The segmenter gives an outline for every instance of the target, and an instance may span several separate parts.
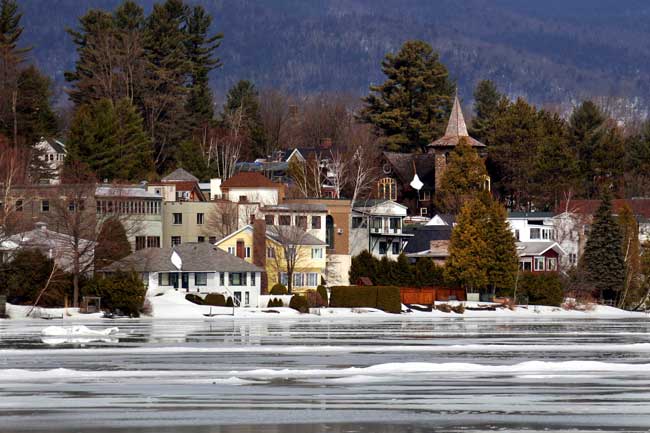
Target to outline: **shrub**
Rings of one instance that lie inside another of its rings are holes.
[[[318,293],[321,297],[325,306],[327,306],[329,304],[328,299],[328,293],[326,287],[322,285],[320,285],[317,287],[317,291]]]
[[[458,314],[463,314],[465,310],[465,308],[463,304],[459,304],[452,307],[451,306],[452,311]]]
[[[452,307],[448,304],[439,304],[435,306],[436,310],[441,311],[446,313],[450,313],[452,311]]]
[[[529,272],[525,272],[520,275],[518,285],[517,296],[527,296],[530,304],[546,305],[553,306],[559,306],[563,303],[564,293],[560,276],[556,273],[541,273],[537,274]]]
[[[226,301],[225,307],[234,307],[234,305],[232,297],[229,296]]]
[[[269,300],[267,306],[269,308],[280,307],[284,307],[284,304],[282,300],[277,298],[273,298]]]
[[[401,309],[400,292],[399,288],[391,286],[336,286],[331,288],[330,306],[335,307],[362,308],[361,307],[382,309],[387,312],[396,313],[400,313]]]
[[[325,302],[323,300],[322,296],[316,291],[312,290],[308,290],[306,293],[306,300],[309,307],[310,308],[320,308],[324,306],[325,306]]]
[[[202,298],[198,295],[190,293],[189,293],[185,295],[185,299],[195,304],[200,305],[206,305],[206,303],[203,298]]]
[[[306,298],[300,295],[296,294],[291,297],[289,307],[298,311],[301,313],[307,313],[309,308],[309,306]]]
[[[287,295],[288,293],[287,287],[279,283],[276,283],[271,289],[270,294],[278,296],[279,295]]]
[[[82,295],[100,296],[102,308],[113,312],[117,312],[126,315],[137,317],[142,309],[144,304],[146,289],[139,275],[135,273],[118,272],[106,276],[93,278],[86,283],[82,291]]]
[[[215,293],[210,293],[206,296],[205,300],[205,304],[212,306],[217,306],[221,307],[226,305],[226,299],[224,295],[223,294]]]

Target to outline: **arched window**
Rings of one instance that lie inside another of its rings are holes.
[[[397,187],[395,179],[388,177],[384,177],[386,178],[381,178],[378,182],[378,197],[383,199],[392,200],[397,200]]]

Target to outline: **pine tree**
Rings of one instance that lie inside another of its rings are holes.
[[[450,154],[446,170],[443,175],[440,187],[435,193],[440,202],[441,208],[450,213],[454,214],[458,213],[464,201],[472,197],[478,192],[484,189],[487,177],[487,171],[483,160],[465,139],[461,139],[460,143],[456,146]]]
[[[131,254],[131,246],[128,240],[125,228],[118,218],[110,218],[102,223],[100,231],[97,238],[97,243],[95,249],[95,268],[100,269],[109,265],[115,261],[119,260]]]
[[[57,135],[58,131],[58,122],[51,105],[51,82],[49,78],[40,73],[35,66],[30,66],[21,71],[19,79],[19,98],[17,102],[17,116],[20,136],[25,145],[30,146],[38,142],[41,137],[53,137]]]
[[[409,287],[414,285],[415,281],[414,274],[414,267],[410,263],[408,257],[402,252],[398,257],[394,265],[394,279],[392,283],[393,285]]]
[[[609,193],[605,193],[594,218],[586,245],[583,257],[588,279],[601,298],[614,300],[623,287],[625,279],[625,265],[622,250],[622,235],[619,226],[613,218],[611,200]]]
[[[68,153],[67,163],[74,161],[81,162],[87,165],[100,179],[141,180],[147,177],[151,172],[153,167],[149,140],[143,129],[141,117],[127,99],[119,101],[115,107],[109,99],[103,99],[92,104],[81,106],[76,112],[71,125],[67,149]]]
[[[484,220],[488,210],[482,201],[476,198],[465,203],[457,217],[456,224],[452,230],[449,248],[449,253],[444,270],[445,280],[458,284],[472,294],[487,286],[489,282],[487,268],[489,263],[488,250]]]
[[[488,284],[496,293],[501,293],[512,294],[515,283],[515,279],[518,269],[518,256],[514,236],[507,221],[507,213],[505,209],[499,202],[495,200],[485,191],[480,197],[484,204],[487,210],[487,217],[484,223],[487,251],[487,263],[486,268]]]
[[[204,125],[214,117],[213,96],[209,84],[209,72],[221,66],[221,61],[214,56],[214,52],[220,45],[223,35],[220,33],[210,36],[209,32],[212,21],[212,17],[206,13],[203,7],[198,5],[193,7],[187,19],[187,29],[188,37],[186,41],[186,47],[189,60],[192,65],[190,92],[187,108],[194,123]]]
[[[349,273],[349,279],[352,284],[356,284],[360,277],[365,277],[370,278],[374,281],[375,276],[377,272],[378,260],[369,253],[366,249],[351,259],[351,265]]]
[[[387,149],[395,151],[426,151],[426,145],[443,134],[451,107],[454,86],[449,78],[447,68],[440,62],[439,57],[427,43],[415,40],[405,42],[398,53],[386,55],[382,63],[382,71],[386,77],[386,81],[379,85],[370,86],[370,94],[364,98],[365,105],[360,115],[361,120],[372,125],[383,134],[383,140]]]
[[[440,285],[444,284],[443,267],[437,266],[433,260],[428,258],[421,258],[416,261],[414,273],[415,273],[414,279],[414,283],[416,286],[423,287]]]
[[[488,146],[492,145],[496,126],[496,119],[501,111],[507,106],[507,101],[504,95],[498,92],[496,85],[490,80],[483,80],[478,83],[474,93],[474,106],[475,116],[472,120],[471,129],[471,135],[475,138]]]
[[[266,147],[266,137],[260,113],[259,98],[258,92],[254,85],[249,80],[239,80],[228,92],[226,101],[221,118],[221,123],[227,123],[233,118],[230,113],[240,112],[243,125],[243,132],[247,136],[250,143],[251,158],[266,157],[265,151]],[[239,118],[239,116],[234,116],[234,118]]]

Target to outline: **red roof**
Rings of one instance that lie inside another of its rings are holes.
[[[631,199],[618,199],[612,200],[613,214],[619,214],[626,203],[631,208],[634,215],[650,218],[650,198],[635,198]],[[586,215],[594,215],[600,205],[601,201],[599,200],[572,200],[568,202],[568,209],[566,201],[561,201],[555,212],[561,213],[566,211]]]
[[[283,186],[272,181],[260,173],[254,172],[239,172],[232,177],[224,181],[221,185],[222,188],[245,188],[250,187],[280,188]]]

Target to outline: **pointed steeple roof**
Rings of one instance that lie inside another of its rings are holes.
[[[445,136],[452,136],[467,137],[469,136],[464,117],[461,109],[460,104],[457,93],[456,93],[448,124],[446,129]]]
[[[444,136],[427,145],[431,148],[442,147],[452,147],[457,146],[461,139],[466,139],[472,147],[484,147],[486,146],[482,143],[469,136],[466,124],[459,100],[457,91],[456,93],[445,134]]]

